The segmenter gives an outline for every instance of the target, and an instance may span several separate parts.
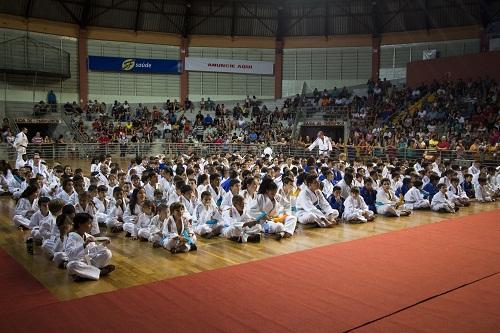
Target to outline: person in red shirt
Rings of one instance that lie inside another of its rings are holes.
[[[442,136],[440,141],[437,145],[436,148],[439,150],[448,150],[450,146],[449,142],[445,136]]]

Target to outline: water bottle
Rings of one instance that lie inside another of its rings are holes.
[[[296,202],[297,201],[297,197],[292,195],[290,197],[290,202],[292,215],[295,215],[297,211]]]
[[[33,249],[33,245],[34,241],[32,237],[29,237],[26,241],[27,254],[29,255],[33,255],[34,254]]]

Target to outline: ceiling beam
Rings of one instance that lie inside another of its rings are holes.
[[[176,28],[177,32],[177,33],[182,34],[183,32],[183,27],[178,25],[176,22],[171,19],[169,15],[164,12],[163,12],[162,8],[159,8],[157,4],[153,1],[151,0],[147,0],[157,11],[156,15],[157,14],[160,14]],[[162,4],[163,6],[163,1]]]
[[[495,15],[490,15],[490,4],[489,0],[480,0],[479,3],[479,15],[480,19],[479,22],[483,28],[487,28],[490,23],[491,23],[492,19]]]
[[[26,6],[25,13],[25,18],[29,18],[32,6],[32,4],[33,0],[29,0]]]
[[[184,14],[183,27],[182,36],[185,38],[187,38],[191,31],[191,3],[186,3],[186,6]]]
[[[286,18],[285,12],[284,3],[280,3],[277,8],[278,13],[277,18],[277,25],[276,34],[275,36],[277,41],[282,41],[285,35],[286,31],[285,30],[286,22],[287,16]]]
[[[135,18],[134,31],[137,32],[138,30],[140,14],[141,4],[142,4],[142,0],[137,0],[136,14]]]
[[[82,26],[82,22],[67,6],[62,0],[57,0],[57,1],[70,16],[79,26]]]
[[[273,29],[257,15],[256,14],[255,12],[247,7],[246,4],[241,1],[238,0],[238,3],[252,16],[251,18],[255,19],[261,23],[264,27],[274,35],[276,34],[276,31]]]
[[[311,13],[318,7],[310,7],[307,11],[307,12],[302,15],[296,20],[288,26],[287,27],[285,31],[285,34],[289,32],[294,27],[299,23],[305,18],[310,17]]]
[[[232,38],[233,37],[235,36],[236,24],[236,14],[237,10],[236,8],[236,4],[233,0],[232,4],[231,21],[231,30],[230,34]]]
[[[324,36],[327,37],[329,36],[330,15],[329,12],[330,7],[329,6],[329,2],[327,1],[325,1],[324,8],[325,15],[324,20]]]
[[[372,29],[372,27],[371,27],[363,21],[358,18],[358,15],[352,14],[350,10],[343,5],[343,3],[338,0],[336,1],[332,1],[332,5],[333,5],[335,9],[339,9],[340,11],[344,13],[349,17],[351,17],[355,19],[358,23],[362,25],[369,31],[373,30]]]
[[[191,31],[202,24],[206,21],[210,19],[215,17],[215,14],[219,12],[229,4],[229,3],[230,2],[226,1],[215,9],[213,9],[211,3],[210,6],[210,11],[208,15],[206,16],[200,16],[204,18],[202,19],[195,24],[196,25],[191,26]]]
[[[391,22],[399,15],[404,12],[404,9],[414,0],[407,0],[402,4],[400,3],[398,10],[394,12],[392,16],[390,17],[381,25],[380,30],[382,32],[383,32],[385,27]]]
[[[83,27],[87,27],[89,22],[89,17],[91,5],[91,0],[85,0],[85,5],[82,12],[81,22]]]
[[[379,10],[379,6],[376,1],[373,1],[371,5],[372,5],[371,9],[372,29],[372,33],[373,37],[379,37],[382,32],[382,27],[381,23]]]
[[[108,7],[98,6],[95,7],[103,10],[88,18],[88,23],[90,23],[96,19],[110,10],[117,8],[120,5],[125,3],[129,1],[130,0],[123,0],[116,3],[113,2],[113,5]]]

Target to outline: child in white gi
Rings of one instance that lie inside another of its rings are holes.
[[[161,204],[156,207],[156,214],[153,218],[149,227],[149,241],[153,243],[153,247],[161,247],[162,235],[162,231],[166,223],[169,216],[169,207],[165,204]]]
[[[123,216],[126,210],[127,202],[126,198],[123,198],[123,190],[119,187],[115,187],[113,191],[113,197],[109,203],[109,210],[108,208],[109,213],[106,222],[107,227],[111,229],[111,232],[116,233],[123,231]]]
[[[392,216],[407,216],[411,214],[411,210],[409,205],[405,205],[403,200],[397,198],[391,188],[391,181],[385,177],[381,182],[381,187],[377,190],[376,203],[377,213],[381,215]]]
[[[139,216],[136,225],[136,235],[132,234],[132,239],[138,238],[143,241],[148,241],[150,236],[150,227],[154,214],[154,204],[152,200],[145,200],[142,208],[142,212]]]
[[[201,195],[201,203],[197,205],[194,211],[193,222],[193,228],[195,233],[205,238],[211,238],[220,235],[223,229],[224,225],[221,214],[219,212],[218,208],[214,205],[212,196],[209,191],[204,191]]]
[[[417,179],[413,182],[413,186],[408,190],[404,197],[405,204],[416,210],[419,209],[430,209],[430,203],[428,199],[425,199],[423,194],[421,190],[423,185],[422,181]]]
[[[126,232],[126,237],[131,237],[133,233],[135,233],[136,229],[136,225],[139,213],[142,213],[142,206],[146,198],[145,192],[143,188],[140,187],[133,190],[130,200],[129,204],[123,216],[124,223],[123,228]]]
[[[220,207],[220,208],[222,212],[232,207],[232,199],[234,195],[238,195],[240,191],[240,181],[237,179],[231,179],[229,182],[229,191],[224,194]]]
[[[75,206],[76,213],[87,213],[93,217],[92,228],[90,233],[95,236],[99,234],[100,230],[98,222],[97,223],[96,212],[97,210],[94,203],[91,199],[91,196],[89,192],[83,192],[78,195],[78,202]]]
[[[224,211],[222,216],[224,223],[224,228],[222,232],[222,236],[229,239],[240,243],[253,242],[260,242],[260,234],[262,231],[262,227],[256,220],[251,218],[245,211],[245,202],[243,197],[239,195],[235,195],[232,199],[232,207]]]
[[[455,213],[459,209],[455,205],[449,198],[447,194],[447,189],[446,184],[442,183],[437,186],[438,191],[433,197],[431,203],[431,210],[438,212],[442,212]]]
[[[180,252],[188,252],[197,250],[196,241],[196,236],[190,227],[189,222],[184,215],[184,207],[180,202],[176,202],[170,205],[170,216],[164,226],[163,234],[164,238],[162,242],[162,246],[173,254]]]
[[[64,246],[64,250],[68,257],[67,269],[69,275],[73,277],[75,281],[90,280],[97,280],[115,270],[115,265],[109,265],[112,254],[110,250],[103,244],[96,244],[94,237],[87,233],[92,229],[92,216],[86,213],[78,213],[73,220],[73,232],[70,232]]]
[[[448,189],[448,196],[449,194],[451,200],[455,203],[456,206],[460,207],[464,206],[466,207],[470,206],[470,202],[466,192],[461,188],[459,178],[455,177],[451,177],[451,184]]]
[[[38,187],[30,185],[23,191],[19,200],[16,206],[15,213],[13,217],[13,222],[16,227],[21,227],[27,229],[29,228],[31,218],[38,208],[37,203],[38,191]]]
[[[336,224],[337,224],[336,219],[339,215],[338,211],[332,208],[319,189],[319,183],[315,175],[307,175],[305,178],[305,185],[299,194],[296,202],[297,208],[297,214],[298,222],[302,224],[315,224],[319,227],[331,227]]]
[[[39,233],[40,226],[42,221],[49,216],[49,209],[48,207],[50,200],[48,197],[40,197],[38,201],[39,210],[33,214],[31,218],[29,227],[31,230],[31,235],[36,243],[41,245],[42,239]]]
[[[489,190],[487,186],[487,179],[484,177],[478,177],[478,182],[475,186],[475,196],[478,202],[482,203],[491,202],[495,201],[492,194]]]
[[[348,222],[362,222],[373,221],[375,217],[373,211],[369,210],[368,206],[360,195],[358,187],[351,187],[351,193],[348,198],[344,202],[344,206],[343,219]]]
[[[295,216],[285,216],[283,223],[273,221],[273,217],[279,214],[280,209],[279,204],[275,198],[278,188],[273,179],[266,177],[263,180],[259,188],[258,194],[256,199],[249,208],[248,213],[251,218],[257,220],[262,226],[265,232],[269,234],[274,234],[276,239],[280,240],[283,238],[287,238],[292,236],[295,230],[297,219]]]

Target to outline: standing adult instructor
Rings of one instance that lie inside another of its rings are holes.
[[[332,143],[330,138],[324,135],[323,131],[319,131],[316,139],[308,148],[309,151],[311,151],[317,146],[319,150],[319,155],[326,156],[328,156],[332,150]]]
[[[13,145],[16,150],[17,154],[16,161],[21,160],[22,156],[26,154],[26,150],[28,146],[29,142],[27,137],[28,129],[25,127],[23,127],[20,132],[16,135]]]

